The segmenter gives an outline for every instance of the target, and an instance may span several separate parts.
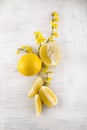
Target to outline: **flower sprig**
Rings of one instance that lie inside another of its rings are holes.
[[[40,31],[36,31],[38,32],[34,32],[36,40],[36,43],[39,44],[43,43],[46,39],[46,37],[45,39]]]
[[[52,71],[51,70],[50,72],[49,67],[43,67],[41,71],[41,73],[45,75],[44,84],[46,86],[50,85],[50,83],[52,79],[50,75],[54,72]]]
[[[16,54],[20,54],[20,52],[24,52],[29,53],[33,52],[32,48],[29,46],[22,46],[20,49],[19,47],[16,53]]]
[[[49,86],[51,82],[52,78],[50,77],[50,73],[48,71],[46,74],[46,79],[45,77],[44,84],[45,86]]]
[[[58,27],[59,17],[57,12],[53,12],[51,15],[52,17],[51,26],[52,30],[50,36],[49,35],[48,39],[44,38],[41,32],[40,31],[34,32],[36,40],[36,43],[40,45],[38,50],[39,50],[42,44],[42,43],[46,43],[46,45],[49,41],[53,43],[54,43],[56,37],[58,37],[58,32],[57,34]],[[52,79],[50,76],[51,73],[54,73],[51,71],[49,71],[49,67],[46,67],[42,66],[41,74],[42,73],[46,75],[46,77],[44,81],[44,85],[48,86],[50,83]]]
[[[59,17],[57,12],[53,12],[52,14],[52,18],[51,25],[52,30],[51,34],[47,40],[46,43],[50,42],[48,41],[54,42],[54,38],[58,37],[58,32],[57,34],[58,27]]]

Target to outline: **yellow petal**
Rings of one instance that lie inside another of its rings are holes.
[[[58,16],[58,13],[56,11],[52,13],[52,16]]]
[[[58,28],[58,24],[53,21],[52,20],[51,24],[53,28]]]
[[[53,21],[58,22],[59,20],[59,18],[57,17],[53,17]]]
[[[53,34],[52,35],[56,37],[58,37],[58,33],[57,32],[53,32]]]

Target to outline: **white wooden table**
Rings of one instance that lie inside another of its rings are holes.
[[[0,0],[0,130],[87,130],[87,0]],[[17,61],[20,56],[17,56],[15,53],[17,48],[23,45],[31,45],[35,50],[37,47],[33,33],[34,32],[40,30],[43,32],[44,36],[48,37],[50,30],[50,23],[49,25],[51,19],[50,15],[54,10],[58,11],[60,19],[59,28],[59,39],[55,42],[60,46],[62,59],[60,63],[57,67],[53,69],[54,71],[53,78],[52,82],[50,86],[55,92],[57,96],[59,101],[58,105],[54,108],[48,108],[44,106],[41,116],[38,118],[35,113],[33,99],[27,99],[27,95],[32,83],[36,76],[32,77],[25,77],[19,74],[16,70]]]

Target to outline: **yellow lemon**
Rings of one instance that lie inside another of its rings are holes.
[[[39,54],[41,59],[46,66],[56,66],[60,61],[60,50],[57,44],[53,43],[46,43],[48,44],[44,44],[40,47]]]
[[[32,97],[36,95],[34,94],[37,94],[39,90],[43,83],[43,81],[41,77],[40,77],[36,78],[36,79],[33,84],[33,86],[32,86],[28,95],[28,97]]]
[[[39,116],[41,114],[42,108],[42,104],[39,94],[36,94],[35,97],[35,107],[37,116]]]
[[[21,57],[18,62],[18,69],[20,73],[26,76],[31,76],[36,74],[41,70],[42,62],[39,57],[35,54],[33,53],[29,53],[31,54],[26,54]]]
[[[57,98],[53,91],[49,88],[45,86],[42,86],[39,92],[41,99],[46,106],[51,107],[55,106],[57,103]]]

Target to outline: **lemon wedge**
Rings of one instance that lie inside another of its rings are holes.
[[[36,79],[33,84],[33,86],[32,86],[28,95],[28,97],[32,97],[36,95],[34,94],[37,94],[39,90],[43,83],[43,79],[40,77],[36,78]]]
[[[42,108],[42,104],[39,94],[36,94],[35,97],[35,107],[37,116],[39,116],[41,114]]]
[[[45,86],[42,86],[40,89],[39,93],[41,98],[41,99],[46,106],[51,107],[55,106],[57,103],[57,98],[53,91],[49,88]]]
[[[40,48],[39,53],[39,55],[43,63],[47,66],[56,66],[60,61],[60,50],[57,44],[53,43],[48,43],[46,44],[47,43],[43,44]]]

